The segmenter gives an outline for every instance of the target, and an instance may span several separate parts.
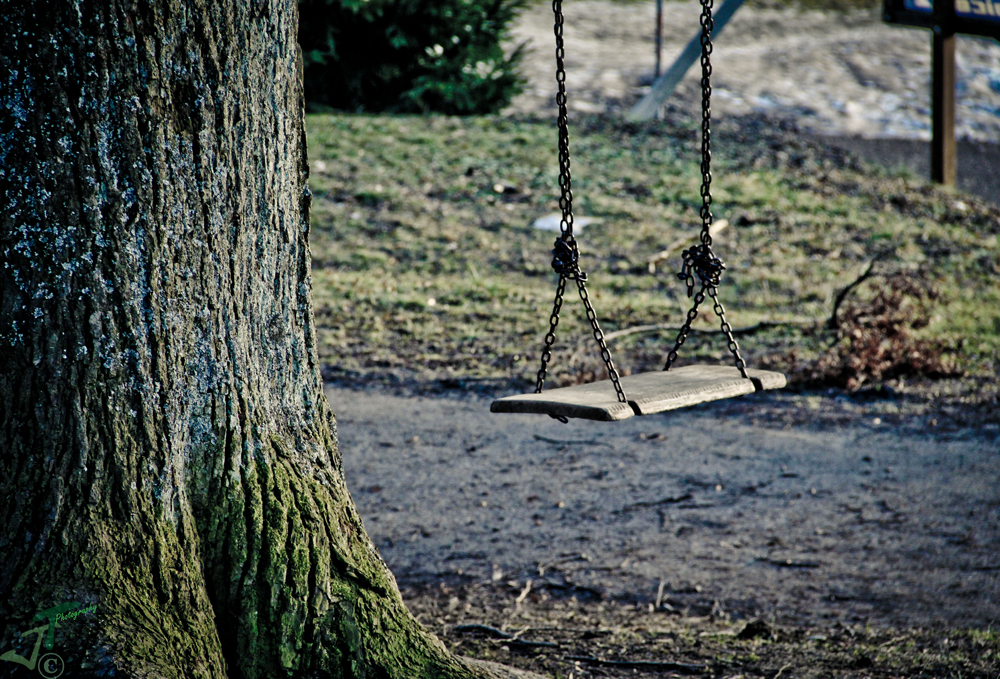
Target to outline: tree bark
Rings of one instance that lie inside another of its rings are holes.
[[[392,576],[366,534],[345,486],[334,423],[319,377],[311,304],[307,174],[295,0],[107,0],[0,0],[5,29],[0,36],[0,546],[0,653],[13,651],[25,660],[0,662],[0,676],[30,676],[27,665],[46,611],[58,606],[76,616],[49,624],[41,653],[57,653],[67,676],[176,677],[485,677],[487,669],[453,656],[406,612]],[[44,676],[56,666],[34,662]]]

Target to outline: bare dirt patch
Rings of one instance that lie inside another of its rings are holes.
[[[926,31],[883,24],[877,10],[829,11],[743,6],[715,42],[713,115],[718,121],[752,115],[787,124],[875,163],[911,172],[914,177],[928,178],[930,123],[930,36]],[[602,0],[568,4],[566,26],[569,103],[575,113],[623,113],[644,94],[653,78],[655,2],[619,3]],[[995,203],[1000,192],[1000,42],[959,35],[957,53],[957,87],[958,187]],[[514,34],[519,41],[529,40],[533,48],[525,62],[528,90],[514,101],[508,112],[552,115],[554,108],[553,42],[550,11],[546,3],[540,3],[521,16]],[[699,5],[694,2],[665,2],[664,68],[671,63],[696,30]],[[693,68],[668,102],[669,115],[696,116],[700,101],[697,68]]]
[[[919,673],[913,654],[887,655],[888,641],[912,650],[972,636],[962,628],[986,629],[1000,620],[1000,502],[994,483],[1000,474],[1000,430],[994,423],[965,427],[953,420],[939,422],[903,401],[792,394],[763,395],[612,424],[572,421],[568,426],[540,416],[490,415],[487,399],[404,396],[330,388],[327,394],[336,413],[348,482],[371,537],[425,624],[456,644],[456,650],[566,676],[683,672],[684,668],[578,662],[571,657],[700,665],[699,674],[735,670],[764,676],[791,662],[792,676],[808,676],[810,652],[827,671],[872,668]],[[976,666],[953,659],[938,666],[973,676],[1000,665],[993,642],[966,657],[983,661]],[[755,617],[766,621],[771,631],[741,641],[733,636]],[[509,636],[463,626],[486,623]],[[518,630],[538,646],[510,640]]]
[[[1000,475],[1000,430],[994,425],[938,433],[882,420],[880,405],[858,399],[849,410],[827,396],[766,395],[611,424],[575,421],[566,426],[543,416],[489,415],[488,401],[394,396],[381,392],[328,391],[337,419],[348,481],[372,538],[397,576],[435,574],[561,588],[586,596],[653,604],[662,580],[666,605],[704,615],[716,608],[746,617],[758,614],[795,623],[827,619],[900,625],[942,624],[984,626],[1000,620],[1000,501],[994,482]],[[788,426],[755,415],[756,400],[807,412],[840,410],[849,421]]]
[[[714,112],[721,117],[761,113],[773,119],[793,120],[802,130],[825,135],[929,139],[930,32],[888,25],[881,21],[879,9],[840,12],[743,6],[717,39],[713,58]],[[588,113],[622,110],[635,102],[652,80],[655,60],[654,50],[655,2],[625,3],[592,0],[567,4],[565,25],[567,77],[570,107]],[[1000,142],[1000,42],[960,35],[957,50],[957,136],[971,140]],[[529,40],[533,48],[524,67],[530,87],[512,103],[511,112],[546,114],[552,112],[555,90],[551,9],[543,2],[523,13],[514,31],[515,40]],[[698,2],[665,2],[663,63],[669,65],[698,28]],[[691,70],[671,100],[676,109],[695,113],[700,100],[697,69]]]

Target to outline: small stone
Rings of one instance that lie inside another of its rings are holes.
[[[769,624],[760,618],[749,621],[743,629],[737,636],[738,639],[773,638],[774,634],[773,630]]]
[[[559,231],[562,219],[562,213],[552,213],[536,219],[533,223],[533,227],[537,229],[554,232]],[[574,216],[574,230],[578,232],[586,226],[592,224],[600,224],[602,220],[598,218],[594,218],[582,216]]]

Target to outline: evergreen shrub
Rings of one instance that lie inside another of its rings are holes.
[[[518,70],[526,45],[522,44],[505,54],[503,45],[509,38],[510,23],[529,0],[300,0],[299,41],[303,51],[305,97],[310,110],[334,109],[355,112],[437,112],[459,115],[496,113],[522,90],[524,80]]]

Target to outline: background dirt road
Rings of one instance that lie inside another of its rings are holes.
[[[930,32],[884,24],[877,10],[846,13],[742,7],[716,40],[713,55],[713,111],[721,116],[761,113],[775,118],[795,120],[804,131],[827,135],[929,139]],[[619,3],[589,0],[565,5],[566,65],[570,107],[581,112],[617,111],[632,104],[652,79],[655,60],[654,51],[655,2]],[[957,47],[957,136],[973,140],[1000,142],[1000,42],[959,35]],[[522,15],[514,32],[516,41],[528,40],[532,49],[524,69],[529,79],[528,89],[510,108],[517,112],[550,113],[554,106],[554,49],[551,8],[540,2]],[[664,64],[668,66],[698,29],[699,2],[664,2]],[[691,68],[672,102],[695,115],[700,100],[698,68]]]
[[[713,112],[718,120],[749,114],[794,123],[803,133],[823,137],[871,161],[910,170],[916,177],[928,177],[930,124],[930,33],[883,23],[877,10],[841,13],[742,6],[715,42]],[[621,3],[588,0],[566,4],[566,56],[569,106],[578,113],[623,113],[647,90],[654,73],[655,2]],[[983,38],[959,35],[957,49],[957,89],[958,187],[995,202],[1000,194],[1000,42]],[[522,15],[514,31],[516,42],[528,41],[531,48],[524,68],[530,82],[525,93],[514,101],[508,112],[553,115],[555,88],[551,8],[540,2]],[[697,30],[700,6],[696,1],[664,2],[664,69]],[[675,114],[698,115],[700,74],[694,66],[669,102]]]

